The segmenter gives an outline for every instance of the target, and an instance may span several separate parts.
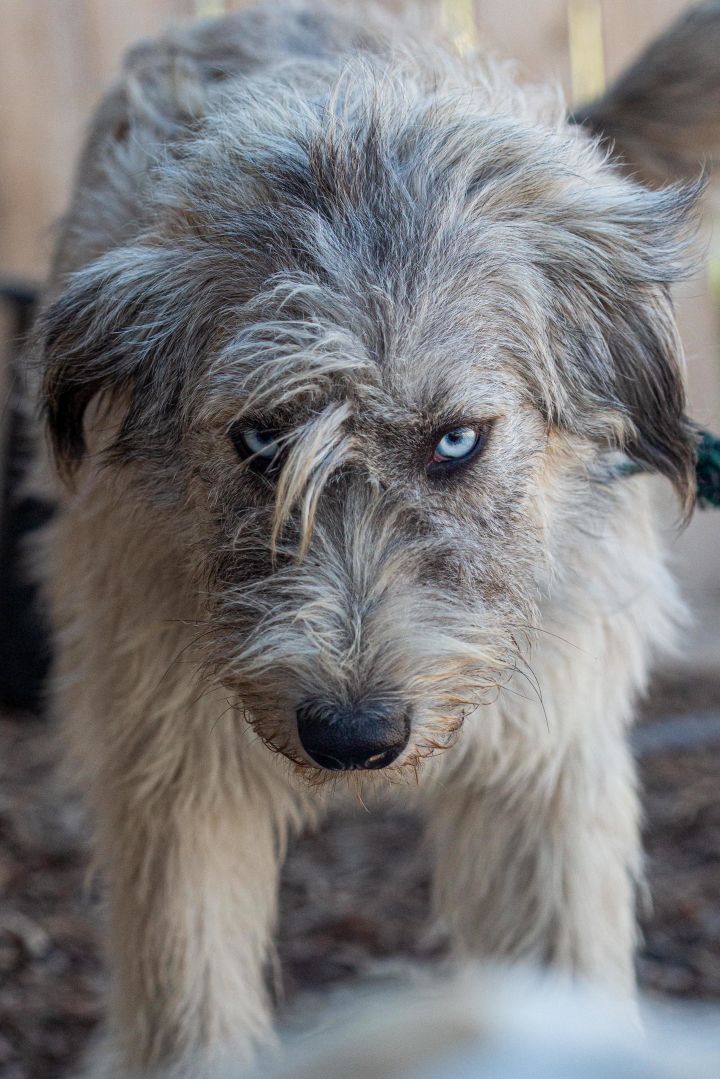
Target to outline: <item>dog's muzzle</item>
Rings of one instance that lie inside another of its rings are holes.
[[[408,743],[410,732],[410,720],[408,712],[398,711],[397,706],[375,701],[361,703],[356,706],[344,706],[309,700],[297,709],[297,725],[299,738],[304,750],[313,761],[323,768],[331,770],[381,769],[395,761]]]

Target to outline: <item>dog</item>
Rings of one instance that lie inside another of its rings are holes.
[[[687,517],[694,498],[694,431],[685,413],[682,352],[668,289],[685,271],[698,183],[652,188],[632,176],[653,156],[652,124],[643,142],[641,86],[653,86],[653,115],[670,114],[674,93],[657,78],[681,41],[691,87],[675,161],[687,162],[694,133],[707,142],[707,116],[692,128],[692,107],[719,68],[696,70],[688,40],[720,36],[718,4],[707,4],[638,63],[633,93],[613,92],[568,120],[556,90],[519,86],[503,62],[458,52],[408,17],[285,2],[183,27],[135,50],[94,118],[31,344],[43,372],[41,404],[58,486],[59,514],[44,539],[56,648],[51,705],[63,724],[73,778],[86,790],[105,887],[111,983],[102,1075],[211,1075],[228,1054],[242,1066],[273,1036],[266,968],[272,945],[279,871],[289,836],[321,818],[335,797],[398,798],[422,813],[435,865],[432,904],[460,956],[550,964],[632,996],[636,885],[641,875],[637,778],[625,735],[653,658],[669,647],[683,606],[669,572],[648,474],[624,478],[624,463],[669,480]]]

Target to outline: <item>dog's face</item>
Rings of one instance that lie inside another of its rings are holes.
[[[140,503],[170,509],[207,606],[206,666],[237,695],[263,739],[301,766],[330,771],[410,766],[450,742],[463,720],[516,672],[533,685],[523,654],[545,594],[563,586],[563,568],[588,513],[601,520],[613,498],[604,462],[617,447],[671,479],[686,500],[691,497],[692,443],[685,420],[677,338],[666,288],[676,273],[677,237],[690,197],[676,191],[652,193],[619,178],[581,133],[488,106],[487,89],[454,94],[357,67],[338,90],[306,101],[296,87],[275,88],[272,108],[259,102],[226,111],[164,171],[154,230],[77,273],[43,319],[48,416],[59,459],[70,464],[84,456],[84,409],[99,394],[117,394],[125,415],[104,467],[129,470]]]

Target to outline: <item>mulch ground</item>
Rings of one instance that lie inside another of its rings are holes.
[[[88,881],[81,815],[75,803],[60,795],[53,778],[54,749],[47,726],[15,716],[0,719],[0,1073],[1,1079],[53,1079],[67,1074],[98,1021],[104,976],[98,945],[96,898]],[[283,882],[278,981],[286,1001],[313,995],[368,974],[393,958],[429,958],[433,947],[421,935],[427,907],[426,867],[417,852],[418,824],[408,815],[361,812],[337,816],[316,835],[299,840],[290,855]],[[685,749],[657,750],[641,760],[647,820],[645,836],[652,907],[644,915],[645,944],[639,960],[640,981],[647,992],[663,995],[720,1001],[720,743]],[[646,718],[700,710],[720,712],[720,685],[658,684],[646,710]]]

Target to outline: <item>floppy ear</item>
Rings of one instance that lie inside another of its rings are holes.
[[[577,205],[563,220],[570,237],[550,269],[556,280],[557,311],[552,323],[554,362],[559,365],[564,401],[558,408],[558,420],[611,446],[620,446],[641,466],[664,475],[674,484],[686,513],[692,507],[695,490],[696,435],[685,413],[684,359],[670,296],[670,284],[687,273],[687,221],[699,188],[649,190],[635,185],[611,183],[594,191],[580,218]]]
[[[621,315],[617,312],[608,336],[608,346],[613,359],[615,391],[625,413],[632,425],[625,443],[626,453],[638,463],[667,477],[673,484],[685,509],[690,509],[695,493],[695,436],[693,427],[685,413],[686,403],[683,354],[668,288],[661,285],[639,291]]]
[[[177,436],[177,401],[189,367],[200,350],[202,331],[192,316],[192,299],[185,261],[177,251],[161,247],[139,246],[114,250],[71,277],[67,289],[40,314],[34,338],[44,364],[43,408],[59,469],[70,473],[86,453],[84,421],[89,404],[98,397],[127,400],[127,410],[113,449],[155,454]]]
[[[573,369],[573,378],[583,383],[583,399],[590,402],[589,414],[600,407],[615,415],[609,427],[620,436],[613,440],[641,467],[662,474],[673,483],[685,511],[692,507],[695,491],[695,430],[685,413],[686,402],[683,376],[682,349],[674,319],[670,297],[664,285],[634,289],[634,295],[614,311],[604,313],[604,332],[599,334],[578,329],[566,354]]]

